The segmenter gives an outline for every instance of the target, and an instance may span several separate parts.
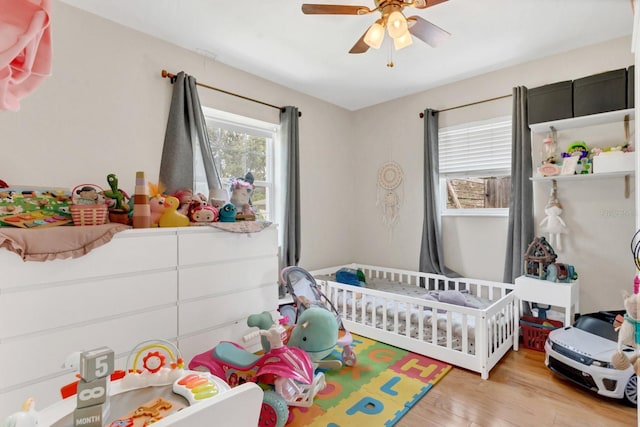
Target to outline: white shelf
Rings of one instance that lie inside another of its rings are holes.
[[[632,176],[636,173],[633,171],[622,171],[620,172],[597,173],[583,174],[566,175],[546,176],[534,176],[529,179],[535,182],[536,181],[576,181],[580,180],[603,179],[614,178],[621,177]]]
[[[576,117],[552,121],[532,124],[529,126],[532,132],[539,133],[548,132],[552,126],[558,131],[562,130],[592,126],[610,123],[614,123],[623,121],[626,115],[630,115],[630,120],[634,120],[634,108],[629,109],[619,110],[585,116]]]
[[[624,195],[625,199],[630,197],[631,192],[630,187],[630,177],[635,175],[635,171],[623,171],[619,172],[599,173],[567,175],[547,176],[535,176],[530,178],[533,182],[550,181],[561,181],[565,182],[572,181],[580,181],[600,179],[609,179],[622,177],[624,180]]]

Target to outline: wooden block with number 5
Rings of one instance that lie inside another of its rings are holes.
[[[80,356],[80,374],[81,378],[88,382],[95,380],[95,379],[109,376],[114,370],[114,351],[107,347],[101,347],[93,350],[82,352]]]

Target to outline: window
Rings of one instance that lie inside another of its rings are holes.
[[[444,128],[439,130],[439,152],[441,205],[442,215],[508,215],[511,180],[511,117],[501,117],[492,119]]]
[[[220,176],[223,188],[229,190],[232,178],[245,177],[248,171],[253,175],[255,188],[251,200],[257,219],[273,221],[275,216],[274,185],[274,176],[275,164],[274,145],[277,129],[277,125],[209,108],[203,107],[211,148]],[[195,150],[196,156],[195,162],[196,166],[195,191],[208,195],[208,188],[199,150]]]

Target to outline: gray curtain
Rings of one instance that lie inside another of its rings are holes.
[[[159,179],[159,189],[171,195],[179,190],[188,189],[194,190],[194,148],[199,145],[205,170],[209,190],[221,188],[221,183],[210,146],[206,125],[197,90],[195,78],[180,71],[173,80],[173,91],[166,131],[161,161]]]
[[[531,136],[527,121],[527,88],[522,86],[513,88],[512,146],[511,185],[509,219],[503,282],[514,283],[515,278],[523,274],[523,257],[528,246],[534,238],[533,207],[533,187],[530,179],[532,175]]]
[[[450,277],[459,275],[445,266],[442,244],[439,208],[439,158],[438,135],[438,111],[427,109],[424,112],[424,216],[422,238],[419,265],[419,270],[422,272],[446,275]]]
[[[299,116],[298,108],[290,106],[281,108],[280,117],[281,134],[283,146],[283,157],[285,174],[284,178],[285,186],[283,190],[284,197],[283,234],[283,241],[280,260],[281,268],[298,265],[300,259],[301,243],[300,198],[299,140],[299,128],[298,124]]]

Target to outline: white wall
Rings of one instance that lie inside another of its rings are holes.
[[[0,147],[0,178],[12,184],[72,186],[82,183],[106,184],[106,174],[115,172],[125,190],[133,189],[136,170],[145,170],[150,180],[157,179],[172,86],[159,74],[163,68],[175,73],[182,70],[196,77],[198,81],[277,105],[296,105],[303,113],[300,122],[302,201],[302,266],[310,269],[354,261],[413,269],[418,266],[423,214],[422,191],[423,122],[417,115],[426,108],[442,109],[511,93],[513,86],[523,85],[533,87],[627,66],[633,63],[629,37],[494,72],[354,112],[350,112],[97,17],[54,0],[53,42],[54,46],[54,72],[35,93],[23,100],[20,112],[0,111]],[[581,190],[589,194],[579,197],[592,208],[592,225],[584,225],[583,208],[573,205],[563,187],[560,194],[566,210],[564,216],[572,231],[586,240],[569,242],[568,247],[584,255],[562,257],[562,261],[576,264],[583,281],[593,282],[584,289],[607,283],[626,289],[634,268],[627,248],[634,226],[624,215],[615,218],[598,216],[616,208],[635,216],[634,206],[617,198],[621,191],[616,184],[610,193],[603,182],[605,197],[590,195],[603,193],[595,186]],[[447,265],[465,275],[502,280],[507,218],[443,218],[444,249]],[[398,224],[390,234],[382,225],[376,201],[376,176],[379,166],[390,159],[400,163],[405,173],[404,199]],[[202,104],[271,122],[278,123],[278,110],[201,88],[200,93]],[[440,113],[440,127],[512,113],[510,98]],[[603,292],[583,295],[586,309],[601,301],[602,308],[617,307],[621,299],[606,286]],[[536,184],[536,200],[548,195],[548,188]],[[600,275],[590,271],[597,255]],[[601,240],[603,226],[612,240]],[[615,247],[602,253],[603,242]]]
[[[355,115],[356,133],[356,151],[367,154],[368,161],[357,171],[360,188],[357,204],[361,212],[376,212],[361,218],[355,231],[358,243],[356,260],[363,263],[390,265],[411,269],[418,267],[423,217],[422,187],[423,124],[418,114],[426,108],[438,110],[510,94],[514,86],[534,87],[633,65],[630,37],[616,40],[493,72],[358,111]],[[578,182],[559,188],[559,196],[565,207],[564,218],[572,233],[565,251],[559,254],[559,262],[576,264],[582,285],[582,311],[621,307],[621,297],[617,289],[629,289],[635,269],[629,249],[629,243],[635,227],[634,195],[625,200],[620,182],[603,181],[577,188]],[[445,217],[442,222],[444,251],[447,266],[463,275],[502,281],[508,222],[507,217]],[[390,238],[380,219],[376,205],[376,173],[381,164],[392,159],[402,166],[405,174],[404,201],[399,221]],[[512,114],[511,97],[499,100],[440,113],[440,127]],[[536,206],[545,205],[550,187],[536,183],[534,189]],[[536,223],[540,222],[544,216],[536,209]]]

